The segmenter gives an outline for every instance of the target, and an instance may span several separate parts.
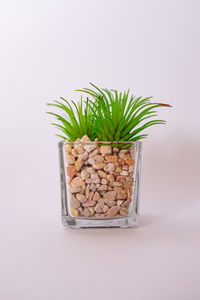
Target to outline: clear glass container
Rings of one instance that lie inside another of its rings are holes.
[[[63,140],[59,142],[59,153],[60,169],[61,191],[62,215],[63,225],[73,228],[106,227],[131,227],[136,225],[138,220],[139,187],[140,181],[141,150],[142,146],[142,142],[118,142],[82,141],[68,142]]]

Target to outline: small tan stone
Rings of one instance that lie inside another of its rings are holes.
[[[107,185],[101,185],[98,189],[98,191],[106,191],[107,189]]]
[[[102,211],[102,209],[99,203],[97,203],[95,207],[94,206],[94,210],[98,213],[101,213]]]
[[[113,172],[115,169],[115,167],[113,163],[108,163],[107,167],[108,171],[109,172]]]
[[[123,165],[122,168],[122,170],[129,171],[129,165]]]
[[[105,214],[103,213],[96,213],[95,216],[97,218],[105,218]]]
[[[110,191],[104,194],[103,198],[109,200],[115,200],[117,195],[117,191],[113,190],[115,191]]]
[[[96,202],[95,200],[88,200],[81,205],[84,207],[95,206]]]
[[[128,209],[125,207],[120,207],[119,211],[120,213],[120,215],[124,216],[128,215]]]
[[[128,172],[123,170],[120,174],[122,176],[128,176],[129,175]]]
[[[88,163],[92,165],[96,164],[95,163],[95,161],[92,157],[88,159]]]
[[[73,148],[71,152],[74,157],[78,157],[78,152],[74,149]]]
[[[66,159],[67,164],[72,165],[75,163],[75,159],[73,155],[68,155],[67,154]]]
[[[113,183],[115,180],[114,176],[112,174],[108,174],[107,176],[107,180],[111,183]]]
[[[66,150],[67,154],[71,154],[72,148],[70,144],[66,144]]]
[[[80,207],[80,203],[75,197],[71,195],[70,200],[70,207],[73,209]]]
[[[134,157],[134,149],[132,148],[131,147],[129,151],[132,158]]]
[[[122,159],[118,159],[119,164],[122,165],[126,164],[124,160]]]
[[[114,182],[113,181],[113,186],[122,186],[121,182],[116,182],[118,181]]]
[[[92,200],[94,195],[94,192],[92,190],[89,195],[89,196],[88,200]]]
[[[87,167],[86,170],[88,173],[93,174],[95,173],[95,171],[93,167]]]
[[[117,162],[115,162],[114,165],[115,167],[119,167],[121,165]]]
[[[124,201],[122,200],[117,200],[117,205],[120,206],[121,206]]]
[[[90,140],[88,136],[86,135],[84,135],[81,139],[80,141],[83,143],[88,142],[90,142]]]
[[[92,143],[90,144],[86,144],[84,145],[84,149],[88,152],[90,152],[94,150],[97,146],[97,144],[96,143]]]
[[[134,171],[134,165],[129,165],[129,171],[128,169],[129,173]]]
[[[134,164],[134,160],[132,158],[128,157],[124,157],[124,161],[129,165],[133,165]]]
[[[91,183],[96,184],[100,183],[100,178],[95,179],[89,178],[88,179],[87,178],[85,182],[88,184],[93,184]]]
[[[83,211],[83,215],[86,217],[90,217],[91,214],[89,209],[86,207],[85,207]]]
[[[115,147],[114,146],[113,151],[114,153],[118,153],[119,151],[119,149]]]
[[[92,207],[88,207],[89,212],[90,210],[90,215],[93,216],[95,212],[94,208]]]
[[[83,154],[84,153],[84,149],[83,148],[80,144],[81,143],[77,143],[77,145],[75,142],[74,148],[78,153],[79,154]]]
[[[107,179],[103,178],[101,181],[101,184],[107,184],[108,183]]]
[[[78,193],[77,192],[76,197],[78,200],[79,201],[82,203],[86,202],[87,200],[85,196],[82,194]]]
[[[100,196],[98,192],[95,192],[94,197],[93,195],[93,200],[97,201],[98,200],[100,199]]]
[[[108,186],[108,191],[113,191],[113,188],[110,186]]]
[[[126,177],[124,176],[119,175],[116,177],[116,181],[119,182],[123,183],[126,179]]]
[[[83,206],[82,208],[81,206],[77,209],[82,216],[83,214]]]
[[[83,180],[79,177],[74,177],[76,178],[73,178],[71,182],[71,186],[74,187],[81,186],[81,187],[85,186],[85,184]]]
[[[104,205],[102,209],[104,213],[108,212],[109,208],[107,205]]]
[[[93,151],[89,153],[89,157],[93,157],[99,153],[99,149],[98,148]]]
[[[98,201],[98,202],[101,207],[102,209],[104,205],[104,201],[101,197]]]
[[[90,190],[90,185],[89,183],[86,187],[85,195],[87,199],[89,198]]]
[[[72,193],[77,193],[81,191],[81,187],[74,187],[70,186],[69,191],[72,195]]]
[[[83,154],[79,154],[78,157],[80,160],[85,161],[86,161],[88,157],[88,153],[86,150]]]
[[[100,162],[104,162],[104,158],[100,155],[95,155],[94,158],[94,160]]]
[[[119,167],[118,166],[115,170],[115,172],[120,173],[122,172],[122,169]]]
[[[117,162],[118,157],[115,155],[111,156],[105,156],[106,161],[109,162],[113,163]]]
[[[76,172],[75,169],[76,168],[72,165],[68,165],[66,169],[67,169],[67,175],[70,177],[74,177]]]
[[[98,179],[99,178],[98,173],[93,173],[95,174],[91,174],[91,179]]]
[[[80,212],[76,209],[71,208],[70,211],[72,216],[78,217],[79,213]]]
[[[78,159],[78,160],[75,161],[75,168],[78,172],[80,170],[83,164],[83,162],[82,161]]]
[[[130,150],[121,150],[119,153],[119,158],[125,159],[124,158],[129,151]]]
[[[107,203],[109,207],[115,206],[116,205],[116,201],[112,200],[109,200]]]
[[[107,175],[104,171],[100,170],[98,170],[98,173],[100,177],[105,178],[107,177]]]
[[[115,216],[118,212],[119,211],[119,207],[117,206],[112,206],[109,210],[107,214],[107,217],[111,217]]]
[[[90,186],[90,190],[94,192],[95,192],[97,188],[96,189],[96,184],[92,183]]]
[[[100,148],[100,152],[103,156],[107,155],[112,154],[112,150],[111,146],[101,146]]]
[[[108,164],[106,164],[104,168],[104,170],[107,174],[109,172],[108,168]]]
[[[96,162],[95,163],[93,166],[94,169],[99,169],[97,170],[102,169],[103,169],[105,165],[105,163],[99,162],[98,161]]]
[[[114,187],[114,191],[115,189],[117,191],[117,195],[116,199],[119,200],[128,198],[127,197],[127,193],[120,187]]]
[[[87,173],[86,169],[83,169],[81,172],[81,177],[84,181],[85,180],[90,176],[88,172]]]
[[[122,204],[123,208],[124,206],[128,206],[130,204],[131,200],[129,199],[123,202],[125,203]]]

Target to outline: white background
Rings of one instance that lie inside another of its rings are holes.
[[[1,43],[0,47],[1,149],[0,256],[0,300],[82,299],[193,300],[200,300],[200,210],[199,193],[200,145],[199,134],[200,120],[199,116],[200,102],[199,96],[200,44],[200,2],[196,0],[180,1],[176,0],[160,1],[93,0],[78,1],[24,0],[12,1],[0,1],[0,15]],[[160,116],[167,120],[167,125],[149,129],[150,136],[143,144],[142,178],[141,191],[141,220],[138,228],[124,230],[91,230],[73,231],[62,227],[60,220],[60,199],[57,140],[54,129],[50,124],[52,118],[46,114],[46,103],[61,96],[77,100],[80,96],[74,89],[88,87],[89,80],[101,87],[114,88],[121,90],[129,88],[137,96],[155,96],[156,101],[170,103],[173,109],[160,109]]]

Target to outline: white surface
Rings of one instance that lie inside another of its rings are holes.
[[[195,300],[200,300],[200,213],[199,190],[200,147],[199,134],[200,121],[199,116],[200,22],[199,15],[200,1],[103,1],[19,1],[0,1],[1,43],[0,54],[1,65],[0,91],[1,95],[1,174],[0,231],[1,235],[0,260],[0,300],[80,299]],[[45,103],[60,96],[78,98],[73,89],[88,86],[89,80],[103,87],[125,89],[130,87],[135,94],[145,96],[154,95],[156,100],[172,104],[174,108],[160,110],[160,116],[168,121],[167,127],[158,126],[149,130],[150,135],[143,145],[142,183],[141,188],[141,222],[139,228],[124,230],[109,230],[71,231],[62,227],[60,221],[60,200],[57,141],[53,135],[54,129],[50,127],[51,118],[45,114]]]

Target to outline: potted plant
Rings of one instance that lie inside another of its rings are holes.
[[[140,97],[136,98],[132,95],[129,95],[129,90],[122,93],[115,90],[101,89],[91,83],[91,89],[85,88],[79,91],[83,92],[87,96],[85,100],[81,99],[77,104],[72,101],[72,105],[62,97],[60,101],[48,104],[59,109],[65,114],[64,116],[51,112],[47,112],[56,117],[60,124],[52,123],[55,126],[63,133],[57,135],[63,139],[59,143],[60,174],[61,184],[62,214],[62,220],[64,225],[68,225],[73,228],[90,227],[129,227],[137,224],[138,216],[139,189],[140,179],[141,150],[142,144],[140,140],[149,136],[142,131],[153,125],[160,124],[165,124],[165,121],[151,118],[157,116],[156,109],[163,106],[171,106],[167,104],[157,103],[151,103],[151,97],[144,98]]]

